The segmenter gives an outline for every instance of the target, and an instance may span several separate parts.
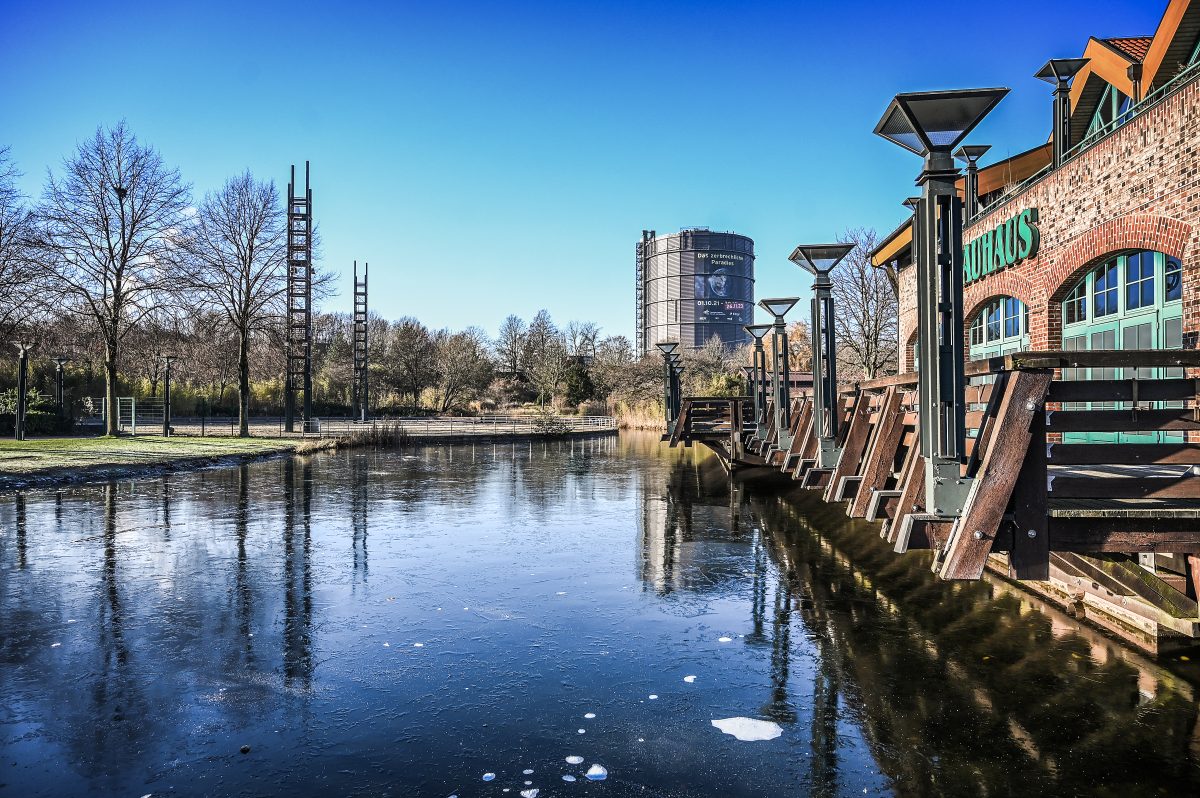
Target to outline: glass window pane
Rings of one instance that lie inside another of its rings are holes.
[[[1166,263],[1165,272],[1165,301],[1171,301],[1180,300],[1182,295],[1182,277],[1181,264],[1179,260],[1174,258],[1168,258]]]

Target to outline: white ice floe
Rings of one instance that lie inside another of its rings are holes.
[[[482,779],[484,781],[491,781],[496,778],[496,774],[491,772],[486,772],[488,773],[483,774]]]
[[[534,769],[526,769],[522,771],[524,775],[530,775],[534,773]]]
[[[528,780],[525,780],[524,783],[525,786],[529,786],[532,785],[532,781]]]
[[[732,642],[732,638],[727,636],[723,636],[719,638],[718,637],[718,642],[725,643]]]
[[[638,738],[637,742],[641,743],[645,742],[644,738]]]
[[[539,794],[540,790],[537,788],[530,789],[524,790],[519,794],[524,798],[536,798]]]
[[[696,679],[696,675],[688,675],[682,679],[687,683],[694,683]]]
[[[761,741],[774,739],[782,735],[782,726],[774,722],[744,717],[734,717],[720,720],[712,720],[711,724],[723,732],[731,735],[741,741]]]
[[[606,768],[598,764],[593,764],[586,773],[585,775],[589,780],[600,781],[607,778],[608,772]]]
[[[61,647],[61,642],[56,642],[51,644],[51,648]]]
[[[658,699],[658,695],[656,694],[651,694],[647,697],[651,700],[656,700]]]
[[[560,591],[555,593],[557,594],[555,595],[562,596],[567,594],[566,591]]]
[[[586,732],[586,730],[582,728],[581,728],[577,730],[578,735],[579,734],[585,734]]]
[[[567,774],[562,776],[562,780],[566,782],[576,782],[576,777],[572,775]]]
[[[584,759],[582,756],[570,755],[565,758],[565,761],[570,764],[577,765],[583,763]]]
[[[422,647],[425,645],[424,644],[420,642],[417,642],[412,645],[415,647]]]
[[[594,719],[596,716],[596,714],[591,712],[587,712],[589,713],[585,713],[584,718],[587,719]]]

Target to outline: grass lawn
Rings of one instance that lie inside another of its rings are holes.
[[[37,438],[19,442],[11,439],[0,440],[0,472],[11,474],[29,474],[42,471],[100,466],[135,466],[160,464],[187,458],[219,457],[248,454],[258,454],[295,448],[296,442],[276,439],[247,439],[212,437],[205,438],[145,436],[115,438],[93,437]]]

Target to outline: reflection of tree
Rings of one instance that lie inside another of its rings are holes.
[[[300,521],[303,539],[298,547],[296,539],[296,519],[295,470],[294,458],[287,458],[284,468],[284,580],[285,584],[284,609],[284,673],[287,680],[299,679],[306,687],[312,674],[313,664],[311,645],[311,631],[312,611],[310,550],[311,546],[311,509],[312,487],[311,462],[306,459],[301,470]]]
[[[249,520],[249,465],[243,464],[238,468],[237,493],[234,516],[235,533],[237,540],[237,563],[235,573],[235,595],[238,633],[242,641],[242,649],[244,661],[248,665],[254,663],[252,629],[253,595],[248,572],[247,543]]]
[[[105,601],[101,608],[101,650],[107,665],[115,664],[122,667],[128,660],[128,650],[125,642],[124,627],[124,615],[119,588],[117,571],[118,555],[116,541],[118,527],[116,503],[117,485],[111,482],[105,485],[102,582]]]

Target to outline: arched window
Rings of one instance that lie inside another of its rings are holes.
[[[1182,268],[1179,260],[1159,252],[1139,250],[1113,255],[1080,279],[1061,302],[1063,350],[1165,349],[1182,348]],[[1182,370],[1146,368],[1130,369],[1064,369],[1063,379],[1104,380],[1128,378],[1182,377]],[[1087,433],[1070,436],[1071,440],[1109,441],[1118,440],[1117,434]],[[1144,436],[1120,433],[1119,440],[1133,442],[1170,439],[1166,433]],[[1117,404],[1093,404],[1085,406],[1117,408]]]
[[[1028,336],[1029,314],[1027,306],[1016,297],[1000,297],[986,304],[972,322],[969,329],[969,355],[972,360],[1017,352],[1028,348],[1029,340]]]

